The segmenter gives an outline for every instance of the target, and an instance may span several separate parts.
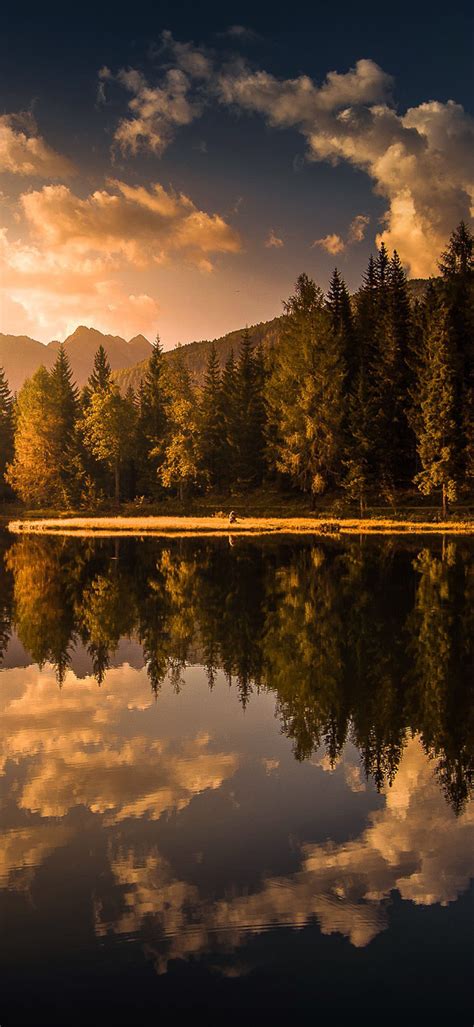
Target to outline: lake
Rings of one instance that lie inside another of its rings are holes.
[[[0,608],[1,804],[0,910],[2,981],[0,1024],[156,1024],[173,1009],[239,1018],[247,1011],[310,1014],[312,1024],[329,1017],[334,1024],[471,1024],[474,816],[471,796],[474,723],[472,703],[474,603],[473,540],[466,538],[277,538],[66,539],[0,534]]]

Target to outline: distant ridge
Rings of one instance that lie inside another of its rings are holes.
[[[107,335],[93,328],[79,326],[64,342],[64,346],[70,360],[74,379],[79,386],[84,385],[91,372],[94,356],[100,344],[104,345],[112,370],[134,366],[140,362],[147,359],[152,349],[150,342],[142,335],[137,335],[128,342],[119,336]],[[45,345],[27,336],[4,335],[0,333],[0,366],[3,366],[12,393],[17,392],[25,380],[29,377],[43,364],[49,370],[55,361],[60,344],[57,339]]]
[[[244,330],[242,327],[216,339],[196,341],[180,346],[164,353],[165,359],[170,362],[179,359],[188,369],[195,384],[202,384],[211,347],[214,343],[221,367],[224,365],[231,351],[237,356]],[[264,349],[279,345],[283,324],[283,316],[278,316],[271,320],[247,327],[254,346],[262,345]],[[134,366],[115,372],[114,377],[123,393],[130,387],[137,391],[146,372],[148,358]],[[412,302],[423,300],[428,283],[427,279],[412,279],[408,284]]]

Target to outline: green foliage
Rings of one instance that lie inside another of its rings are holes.
[[[111,386],[105,390],[99,389],[91,394],[90,401],[83,415],[82,429],[85,446],[97,460],[103,462],[114,474],[116,502],[120,500],[120,477],[125,461],[131,457],[134,451],[137,416],[135,406],[130,397],[122,397],[117,387]]]
[[[340,471],[344,412],[344,387],[345,369],[340,333],[332,332],[330,316],[324,308],[322,293],[306,275],[299,275],[294,295],[285,304],[285,328],[281,345],[275,357],[273,372],[269,383],[270,431],[271,443],[276,467],[296,485],[314,495],[338,484]]]
[[[416,476],[415,481],[422,493],[428,495],[441,488],[443,512],[446,512],[447,503],[456,499],[458,479],[457,468],[459,449],[457,443],[458,435],[455,414],[455,361],[449,324],[449,314],[441,303],[433,312],[426,327],[419,383],[421,414],[418,429],[418,451],[422,468]]]

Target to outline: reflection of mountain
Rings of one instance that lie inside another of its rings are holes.
[[[3,647],[11,664],[7,635],[10,617],[22,646],[35,664],[52,664],[59,684],[67,684],[70,668],[80,675],[93,673],[99,684],[109,680],[113,668],[124,662],[145,670],[156,695],[167,675],[181,689],[187,664],[197,662],[206,667],[210,686],[219,668],[235,686],[244,707],[258,688],[275,696],[277,714],[299,760],[307,758],[323,744],[329,766],[334,766],[348,737],[359,747],[364,774],[372,776],[379,788],[396,777],[408,730],[420,732],[426,751],[437,758],[441,783],[454,809],[461,810],[469,792],[472,776],[473,717],[469,691],[472,660],[472,584],[469,542],[421,546],[419,542],[337,541],[314,545],[311,541],[259,543],[243,541],[231,549],[224,540],[174,540],[122,541],[117,551],[109,540],[94,543],[23,537],[7,550],[4,579]]]

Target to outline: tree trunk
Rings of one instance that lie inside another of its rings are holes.
[[[446,488],[445,484],[443,482],[442,489],[442,510],[443,518],[445,518],[447,514],[448,505],[447,501]]]

